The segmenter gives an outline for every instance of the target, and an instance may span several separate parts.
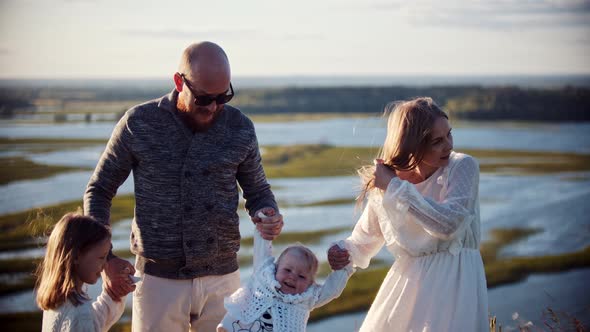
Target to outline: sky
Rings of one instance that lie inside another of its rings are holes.
[[[499,0],[495,1],[439,0],[388,1],[376,0],[301,0],[287,1],[273,0],[211,1],[89,0],[0,0],[0,78],[21,79],[48,78],[167,78],[175,72],[183,49],[194,41],[209,40],[221,45],[229,56],[234,76],[249,76],[402,75],[520,75],[590,74],[590,0]]]

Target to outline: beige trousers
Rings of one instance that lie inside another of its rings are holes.
[[[200,277],[190,280],[179,280],[160,278],[145,274],[141,275],[139,271],[135,274],[143,279],[139,281],[133,295],[132,332],[138,332],[152,331],[179,332],[195,331],[202,332],[215,331],[226,312],[223,303],[224,297],[229,296],[240,287],[240,281],[239,270],[225,275]]]

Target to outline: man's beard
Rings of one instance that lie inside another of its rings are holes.
[[[207,111],[203,111],[198,110],[191,112],[180,112],[182,118],[189,127],[193,132],[200,132],[205,131],[211,127],[219,115],[220,110],[212,114]],[[200,122],[195,118],[196,113],[197,114],[205,115],[212,118],[206,123]]]
[[[194,110],[190,110],[186,109],[185,105],[179,100],[177,107],[181,118],[186,125],[194,132],[200,132],[205,131],[211,127],[220,113],[221,113],[222,109],[216,110],[214,113],[210,112],[205,108],[198,107]],[[206,123],[199,122],[196,118],[197,115],[201,115],[212,118]]]

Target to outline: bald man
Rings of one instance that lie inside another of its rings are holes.
[[[130,240],[131,252],[136,255],[135,268],[127,261],[110,254],[103,276],[108,293],[115,301],[134,289],[132,331],[213,331],[224,315],[223,299],[239,287],[240,281],[236,254],[240,246],[239,219],[237,213],[240,185],[246,202],[246,209],[265,239],[272,240],[281,232],[283,221],[261,165],[261,158],[253,124],[243,113],[227,104],[234,95],[229,61],[224,51],[213,42],[191,44],[183,53],[178,70],[173,76],[174,88],[170,94],[134,107],[127,111],[116,126],[84,194],[84,212],[105,223],[109,223],[111,202],[121,184],[133,172],[135,191],[135,215],[132,222]],[[128,276],[129,271],[142,278],[135,289]],[[263,222],[257,217],[259,211],[271,217]]]

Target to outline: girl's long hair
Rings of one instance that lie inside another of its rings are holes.
[[[75,260],[92,247],[110,238],[111,234],[108,226],[97,221],[93,218],[76,213],[68,213],[59,220],[54,227],[48,239],[46,253],[44,258],[37,268],[36,299],[37,305],[43,310],[56,309],[69,299],[74,305],[80,305],[87,297],[86,293],[76,291],[76,279]]]
[[[410,171],[414,169],[421,163],[430,143],[432,129],[436,120],[441,117],[448,119],[448,115],[429,97],[421,97],[406,101],[398,101],[389,103],[385,108],[384,116],[388,116],[387,131],[386,138],[377,158],[384,160],[384,164],[396,171]],[[357,206],[363,203],[369,191],[375,187],[374,182],[375,165],[367,165],[362,167],[357,171],[361,179],[362,188],[360,194],[357,198]]]

